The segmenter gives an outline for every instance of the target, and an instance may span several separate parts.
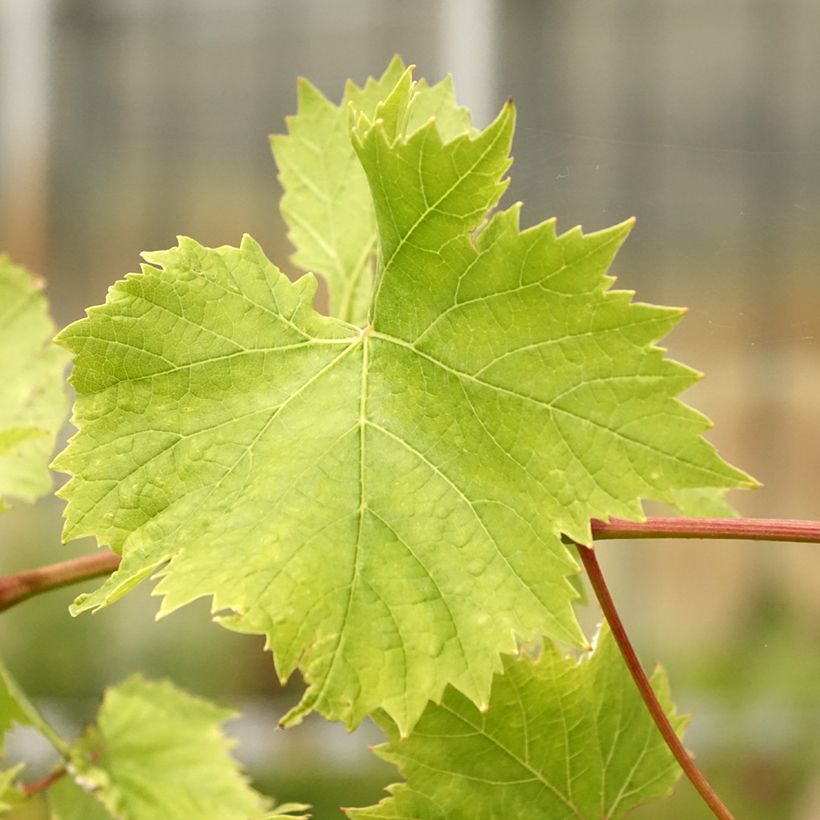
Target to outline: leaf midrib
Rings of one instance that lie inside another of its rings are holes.
[[[470,166],[458,176],[451,186],[445,191],[432,203],[427,202],[425,189],[421,189],[425,199],[425,208],[410,228],[402,234],[396,246],[390,256],[382,265],[378,277],[378,284],[372,299],[373,310],[371,322],[375,325],[378,311],[379,297],[383,283],[400,251],[429,216],[469,178],[493,150],[505,133],[505,128],[498,128],[496,133],[482,152]],[[425,133],[425,140],[430,132]],[[466,139],[473,141],[467,135]],[[380,175],[382,171],[379,165]],[[484,208],[485,213],[488,208]]]
[[[455,718],[486,739],[523,769],[531,774],[532,778],[529,782],[537,781],[543,785],[569,808],[579,820],[583,820],[584,816],[571,799],[541,773],[524,760],[481,726],[477,725],[460,712],[455,710],[447,702],[442,702],[441,707]],[[488,782],[480,778],[470,776],[458,771],[451,771],[450,774],[479,782]],[[424,766],[438,772],[444,771],[425,764],[421,761],[413,759],[414,764]],[[418,735],[423,734],[417,730]]]

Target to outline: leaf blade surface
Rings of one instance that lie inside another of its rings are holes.
[[[361,88],[348,81],[340,105],[335,105],[305,79],[298,82],[298,114],[287,118],[288,134],[271,136],[271,144],[284,194],[281,204],[282,214],[289,227],[289,237],[297,249],[291,260],[302,269],[320,274],[327,282],[330,293],[330,313],[346,321],[364,323],[369,309],[377,240],[376,224],[368,182],[356,156],[349,134],[349,120],[361,114],[374,118],[406,71],[401,58],[395,57],[378,80],[371,78]],[[471,131],[469,113],[456,103],[450,77],[431,87],[422,81],[414,87],[413,97],[403,108],[408,132],[412,132],[434,117],[441,132],[448,138]]]
[[[3,496],[12,496],[30,503],[51,490],[51,477],[47,467],[57,433],[65,417],[67,404],[63,382],[62,372],[68,360],[67,353],[51,343],[56,330],[49,315],[41,283],[23,268],[14,264],[4,255],[0,253],[0,348],[7,352],[0,362],[0,382],[2,386],[2,399],[0,403],[0,510],[4,507]]]
[[[679,310],[634,304],[628,292],[612,291],[607,270],[630,225],[586,235],[576,229],[558,237],[551,222],[521,231],[517,205],[485,221],[503,193],[515,112],[509,104],[484,132],[464,131],[445,87],[434,100],[396,68],[395,87],[373,91],[353,122],[353,147],[373,198],[380,261],[368,323],[360,327],[315,313],[313,277],[288,282],[249,237],[237,248],[209,249],[183,238],[178,248],[145,256],[150,264],[112,287],[107,303],[61,333],[60,340],[75,353],[76,436],[55,464],[73,476],[66,486],[66,538],[92,533],[124,556],[119,569],[96,593],[79,598],[74,611],[104,607],[156,572],[163,614],[205,595],[227,627],[266,636],[282,679],[298,668],[309,685],[304,700],[285,719],[295,723],[311,709],[354,726],[376,707],[385,709],[406,733],[449,683],[476,703],[485,705],[501,654],[542,635],[583,646],[585,641],[570,608],[575,594],[566,578],[578,568],[561,541],[562,533],[588,543],[590,517],[642,517],[641,497],[668,499],[685,488],[750,486],[750,478],[722,461],[701,435],[709,423],[675,397],[696,379],[692,371],[665,359],[655,343],[681,317]],[[426,114],[442,105],[444,128]]]
[[[174,820],[246,820],[264,815],[265,800],[252,790],[228,752],[233,745],[223,734],[218,725],[234,716],[233,712],[187,694],[164,682],[151,682],[135,676],[108,690],[98,713],[97,722],[72,749],[72,773],[113,816],[139,820],[161,816]]]
[[[371,808],[347,810],[352,819],[385,818],[408,820],[481,820],[499,817],[545,817],[570,820],[621,817],[638,804],[667,794],[682,773],[643,705],[609,631],[603,627],[593,654],[579,662],[561,656],[552,645],[546,646],[538,662],[526,657],[506,658],[504,673],[496,677],[488,709],[483,714],[456,692],[449,689],[440,705],[431,705],[410,736],[402,740],[393,723],[383,717],[378,721],[388,734],[388,743],[377,748],[378,755],[398,766],[407,782],[389,787],[392,796]],[[657,668],[651,682],[678,733],[682,734],[687,718],[675,715],[664,672]]]

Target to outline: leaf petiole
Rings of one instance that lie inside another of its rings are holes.
[[[639,660],[617,611],[593,549],[580,544],[576,544],[591,584],[625,662],[645,704],[666,743],[690,781],[718,820],[734,820],[734,816],[720,799],[683,745],[659,701]]]

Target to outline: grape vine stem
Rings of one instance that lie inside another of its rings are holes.
[[[120,562],[120,556],[110,551],[106,550],[94,554],[47,565],[0,578],[0,612],[41,593],[111,573],[117,568]]]
[[[642,522],[635,522],[613,518],[606,522],[592,518],[591,527],[593,539],[686,538],[732,540],[730,539],[820,543],[820,521],[800,520],[737,518],[720,519],[698,518],[654,517]]]
[[[22,790],[28,798],[40,792],[44,791],[68,773],[67,769],[64,767],[46,775],[35,781],[22,787]]]
[[[592,587],[631,675],[647,708],[666,743],[688,778],[715,816],[721,820],[734,820],[734,816],[721,800],[686,750],[661,705],[639,660],[617,611],[593,549],[577,543],[579,553]]]
[[[696,538],[783,541],[820,543],[820,521],[808,521],[773,519],[710,519],[688,518],[650,518],[643,522],[634,522],[613,518],[606,522],[594,519],[590,522],[593,540],[639,538]],[[109,574],[117,568],[121,557],[107,549],[94,554],[56,563],[6,576],[0,578],[0,612],[19,603],[47,591]]]

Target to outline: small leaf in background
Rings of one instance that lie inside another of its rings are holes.
[[[4,505],[3,499],[8,496],[31,502],[51,490],[51,476],[47,467],[57,433],[65,418],[67,403],[64,385],[63,370],[68,361],[66,353],[51,342],[56,330],[49,315],[41,283],[23,268],[12,264],[5,255],[0,254],[0,347],[4,352],[0,365],[0,510]]]
[[[70,777],[66,776],[57,781],[48,788],[46,795],[49,812],[49,820],[113,820],[113,816],[92,794],[73,781]]]
[[[0,660],[0,761],[5,753],[5,736],[15,725],[32,727],[42,732],[50,739],[57,739],[55,734],[23,692]],[[22,763],[0,773],[0,812],[6,811],[24,800],[24,795],[19,787],[18,778],[26,765]]]
[[[670,504],[678,514],[687,517],[716,518],[733,518],[738,517],[738,513],[726,498],[726,490],[707,487],[679,490],[673,492]]]
[[[0,660],[0,757],[2,757],[4,746],[3,742],[4,734],[10,730],[14,724],[32,727],[42,734],[59,753],[67,751],[68,746],[50,725],[22,690]]]
[[[115,816],[135,820],[242,820],[264,817],[266,800],[252,789],[228,752],[234,744],[224,736],[219,725],[236,714],[185,693],[164,682],[149,682],[135,676],[107,691],[95,724],[71,751],[73,773],[79,783],[88,790]]]
[[[272,818],[290,818],[290,820],[307,820],[312,816],[309,812],[311,807],[309,804],[295,803],[286,803],[278,806],[270,813],[265,815],[264,820],[272,820]]]
[[[396,56],[379,80],[370,78],[362,89],[349,81],[340,105],[336,106],[304,78],[298,83],[298,114],[287,118],[288,135],[272,135],[271,143],[284,193],[280,210],[289,227],[289,237],[297,249],[292,261],[304,270],[320,274],[327,280],[330,292],[330,314],[346,321],[364,323],[369,308],[377,241],[376,222],[366,176],[358,161],[350,139],[349,121],[362,113],[371,118],[405,72],[404,63]],[[469,112],[456,104],[451,79],[447,78],[431,88],[423,80],[415,88],[415,98],[407,124],[408,134],[434,116],[440,131],[449,139],[471,130]]]
[[[19,689],[1,662],[0,663],[0,759],[4,753],[4,736],[15,724],[24,725],[30,725],[31,721],[26,704]]]
[[[682,773],[646,709],[607,627],[602,628],[593,654],[579,662],[562,656],[548,643],[539,660],[505,658],[505,673],[496,677],[487,712],[481,713],[459,693],[449,689],[440,705],[431,705],[408,738],[401,739],[395,725],[384,716],[379,721],[390,739],[376,753],[399,767],[407,782],[388,788],[393,795],[370,809],[347,809],[348,816],[357,820],[381,818],[395,820],[490,820],[494,818],[537,818],[591,820],[622,817],[636,805],[668,793]],[[657,668],[651,683],[678,734],[682,734],[687,718],[675,715],[665,673]]]
[[[24,801],[25,795],[17,785],[17,778],[24,768],[26,764],[21,763],[8,770],[0,771],[0,814],[7,812]]]

